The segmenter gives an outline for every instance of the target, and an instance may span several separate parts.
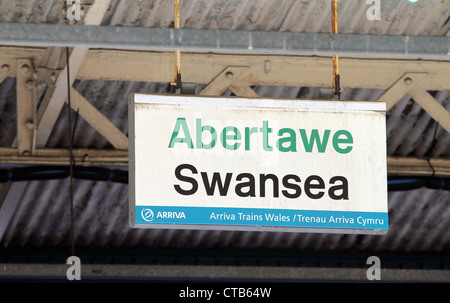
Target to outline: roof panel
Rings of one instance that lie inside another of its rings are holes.
[[[390,230],[385,236],[367,235],[261,232],[187,230],[131,229],[128,225],[128,185],[80,180],[75,180],[75,243],[77,247],[145,247],[154,249],[171,248],[200,249],[215,249],[228,248],[243,249],[247,248],[262,249],[318,250],[357,251],[436,252],[448,251],[450,247],[448,231],[450,227],[450,192],[422,189],[412,191],[389,193],[389,210]],[[3,246],[22,246],[27,245],[63,247],[69,245],[70,209],[68,191],[68,179],[49,181],[34,181],[30,182],[3,240]]]

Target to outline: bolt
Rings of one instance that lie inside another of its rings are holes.
[[[31,90],[34,86],[34,81],[32,79],[28,79],[25,83],[25,87],[29,90]]]
[[[227,79],[232,79],[234,76],[232,72],[231,71],[227,71],[225,75]]]
[[[54,73],[52,73],[50,77],[50,79],[54,84],[56,80],[56,74]]]
[[[26,150],[22,152],[22,155],[25,156],[30,156],[31,155],[30,151]]]
[[[25,64],[23,65],[22,65],[21,69],[23,73],[27,73],[31,70],[30,69],[29,65]]]
[[[408,77],[404,79],[404,83],[407,85],[411,85],[413,81],[411,78]]]
[[[7,64],[3,64],[1,68],[4,73],[8,73],[10,69],[10,66]]]
[[[31,120],[27,120],[25,124],[28,129],[31,130],[34,128],[34,121],[30,119]]]

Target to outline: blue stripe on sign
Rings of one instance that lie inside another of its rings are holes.
[[[380,212],[325,211],[319,210],[266,209],[254,208],[231,208],[209,207],[182,207],[160,206],[135,206],[135,224],[191,224],[224,225],[258,226],[285,227],[329,228],[362,229],[381,229],[388,230],[388,213]]]

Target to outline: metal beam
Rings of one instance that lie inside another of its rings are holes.
[[[2,147],[0,150],[0,163],[6,164],[35,165],[69,165],[69,150],[67,149],[50,148],[36,149],[34,155],[19,155],[16,148],[8,148]],[[75,165],[82,166],[128,166],[128,150],[106,150],[84,149],[74,149],[73,154]]]
[[[412,89],[419,86],[421,82],[425,77],[428,73],[406,73],[396,81],[392,86],[387,89],[384,93],[377,101],[386,102],[386,110],[388,111],[402,98]]]
[[[79,110],[79,114],[93,127],[102,135],[117,149],[128,150],[128,138],[109,120],[84,98],[80,93],[73,88],[71,88],[71,105],[74,110]]]
[[[246,54],[200,53],[184,52],[181,58],[183,67],[183,82],[208,84],[220,73],[229,66],[249,66],[249,76],[242,79],[248,85],[312,86],[321,87],[330,87],[329,76],[332,72],[331,57],[284,55],[255,55]],[[415,59],[371,58],[356,58],[340,57],[340,69],[342,86],[352,88],[367,88],[388,89],[407,73],[427,73],[420,83],[413,81],[414,89],[437,90],[450,90],[450,57],[446,60]],[[173,52],[152,52],[121,50],[90,49],[76,78],[81,79],[157,82],[169,82],[173,80]],[[35,67],[40,65],[45,49],[41,48],[17,47],[0,47],[0,66],[6,65],[5,70],[9,68],[8,76],[15,76],[16,58],[32,58]]]
[[[414,100],[417,103],[436,121],[450,134],[450,112],[445,108],[426,91],[424,90],[412,90],[408,93]]]
[[[431,176],[433,172],[431,168],[426,159],[409,157],[387,157],[387,170],[388,174],[397,175],[416,175]],[[450,159],[435,158],[431,158],[430,163],[435,170],[435,176],[450,176]]]
[[[33,154],[35,149],[36,131],[36,84],[33,78],[33,66],[31,60],[27,59],[19,59],[17,62],[17,79],[16,83],[17,115],[17,142],[18,152],[21,154],[27,153],[28,154]]]
[[[186,51],[215,52],[231,52],[261,54],[294,54],[317,55],[366,56],[383,57],[424,58],[448,58],[450,51],[450,37],[368,35],[346,34],[306,33],[247,31],[157,28],[98,26],[65,25],[53,24],[34,24],[0,23],[0,44],[5,45],[40,46],[59,46],[101,48],[124,49]]]
[[[237,96],[246,97],[250,97],[255,98],[259,97],[255,91],[246,84],[241,82],[233,82],[229,87],[236,95]]]
[[[55,82],[55,89],[50,91],[51,96],[45,98],[40,106],[37,116],[38,122],[36,145],[39,147],[43,147],[47,142],[56,121],[67,97],[68,90],[67,85],[67,65],[63,69],[59,74]],[[54,24],[54,26],[65,28],[75,27],[79,28],[96,25],[100,24],[109,5],[110,1],[95,1],[85,16],[85,25],[68,25]],[[70,68],[70,87],[73,84],[81,67],[83,61],[88,51],[88,47],[76,47],[72,49],[69,60]],[[49,32],[47,33],[43,33],[43,35],[49,35],[53,34]],[[63,45],[55,45],[49,44],[48,46],[65,46]],[[21,30],[33,30],[31,28],[26,29],[24,28]]]
[[[216,96],[221,94],[232,84],[240,79],[242,75],[246,73],[250,68],[246,66],[230,66],[221,71],[200,93],[200,95],[208,96]]]
[[[183,69],[183,81],[187,82],[208,84],[228,66],[248,66],[248,76],[239,81],[250,85],[310,86],[323,87],[330,86],[329,76],[332,72],[331,58],[325,57],[280,55],[220,54],[184,52],[181,58]],[[415,87],[431,90],[450,90],[450,60],[430,60],[363,58],[345,58],[340,58],[340,70],[343,87],[360,88],[370,88],[387,89],[407,73],[428,73],[421,83],[414,83]],[[172,82],[173,54],[169,52],[152,52],[113,50],[97,50],[89,50],[78,76],[79,79],[92,79],[157,82]]]

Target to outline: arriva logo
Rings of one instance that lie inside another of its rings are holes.
[[[141,210],[141,216],[145,221],[150,222],[154,221],[155,217],[157,218],[170,219],[186,219],[185,213],[183,212],[169,211],[158,211],[155,216],[154,212],[150,208],[146,207]]]
[[[164,211],[162,212],[158,212],[157,217],[158,218],[168,218],[175,219],[182,218],[186,219],[185,213],[183,212],[168,212]]]
[[[149,208],[143,208],[141,212],[141,215],[144,220],[148,222],[149,222],[153,221],[154,217],[154,215],[153,211]]]

